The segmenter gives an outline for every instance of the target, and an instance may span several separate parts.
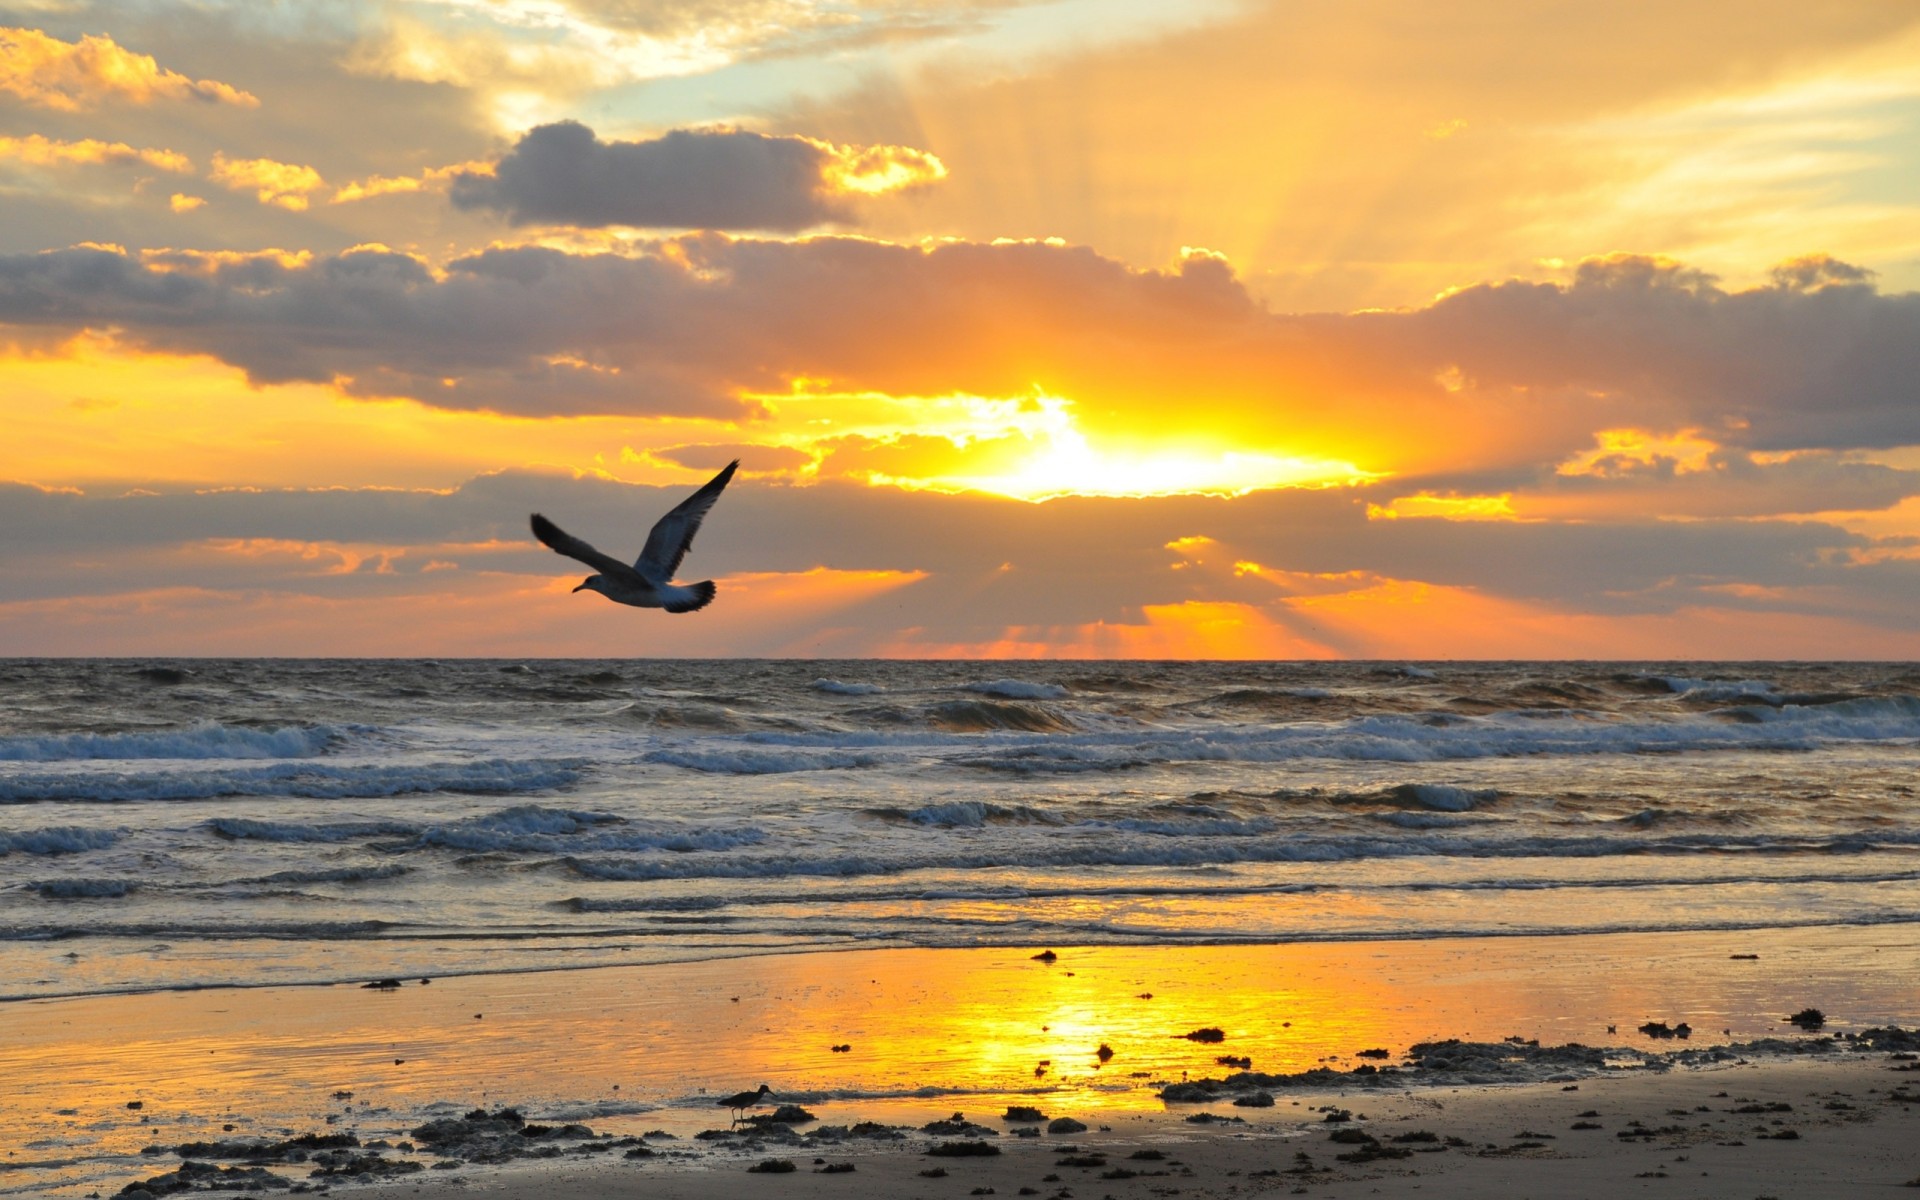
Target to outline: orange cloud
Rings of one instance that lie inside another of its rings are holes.
[[[326,187],[320,174],[311,167],[265,159],[231,159],[217,152],[208,178],[233,190],[254,190],[260,203],[300,211],[308,207],[308,194]]]
[[[0,137],[0,159],[9,159],[37,166],[70,165],[118,165],[141,163],[164,171],[183,173],[193,171],[193,163],[186,156],[167,149],[137,148],[124,143],[86,139],[75,141],[62,141],[34,134],[21,137]]]
[[[347,183],[336,190],[328,203],[335,204],[351,203],[382,196],[446,190],[457,175],[484,175],[492,173],[492,164],[483,162],[468,162],[444,167],[428,168],[413,176],[371,176],[365,179]]]
[[[83,35],[76,43],[65,42],[34,29],[0,27],[0,90],[37,107],[73,112],[111,98],[142,104],[160,100],[196,100],[257,108],[259,101],[254,95],[214,80],[196,80],[160,67],[153,57],[125,50],[109,36]]]
[[[1595,434],[1596,446],[1560,464],[1556,473],[1566,476],[1589,475],[1605,477],[1638,470],[1653,469],[1679,474],[1707,470],[1720,446],[1696,429],[1684,429],[1665,434],[1639,429],[1603,429]]]
[[[169,200],[169,206],[174,213],[183,213],[192,211],[203,206],[207,203],[206,198],[183,193],[173,193]]]
[[[298,569],[294,578],[368,576],[397,590],[361,595],[322,594],[285,587],[251,587],[227,591],[193,587],[164,587],[114,595],[0,603],[0,623],[11,645],[36,645],[43,654],[109,654],[124,653],[413,656],[426,655],[607,655],[611,647],[655,656],[694,657],[726,655],[807,656],[873,634],[865,628],[835,626],[835,613],[920,579],[915,572],[825,570],[724,576],[718,581],[725,603],[684,619],[639,613],[569,592],[577,576],[536,577],[456,570],[427,559],[411,574],[380,573],[386,563],[376,551],[353,558],[337,546],[250,539],[208,549],[217,554],[279,558]]]
[[[1437,517],[1452,520],[1513,520],[1517,517],[1512,504],[1512,493],[1485,496],[1436,495],[1430,492],[1422,491],[1412,495],[1394,498],[1385,505],[1368,504],[1367,514],[1370,519],[1397,519],[1405,517]]]

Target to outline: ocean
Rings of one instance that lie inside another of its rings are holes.
[[[0,663],[0,995],[12,1000],[182,989],[469,975],[861,948],[1233,944],[1852,926],[1920,922],[1920,674],[1908,664],[1286,663],[771,661],[13,660]]]

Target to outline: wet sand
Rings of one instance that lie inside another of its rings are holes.
[[[305,1186],[527,1193],[686,1195],[1021,1195],[1103,1195],[1354,1194],[1462,1186],[1461,1195],[1614,1195],[1657,1186],[1674,1195],[1807,1196],[1841,1178],[1886,1188],[1920,1176],[1920,1142],[1909,1127],[1902,1043],[1859,1040],[1874,1025],[1920,1025],[1920,931],[1896,927],[1246,947],[1061,947],[1050,963],[1022,950],[886,950],[534,974],[141,995],[24,1002],[0,1007],[0,1119],[9,1131],[0,1192],[82,1195],[173,1172],[184,1157],[243,1168],[245,1156],[178,1153],[182,1145],[336,1138],[264,1168]],[[729,1126],[714,1098],[762,1082],[818,1118],[752,1142],[696,1135]],[[548,1131],[504,1156],[428,1143],[418,1128],[509,1107]],[[1087,1132],[1022,1138],[1000,1117],[1011,1104],[1084,1121]],[[1780,1019],[1808,1003],[1826,1009],[1837,1041],[1819,1042]],[[936,1140],[978,1140],[1004,1153],[942,1160],[920,1157]],[[924,1127],[957,1111],[999,1136],[929,1133]],[[820,1129],[867,1122],[896,1128],[899,1137],[821,1137]],[[1642,1022],[1692,1023],[1691,1039],[1650,1039],[1635,1030]],[[1059,1167],[1061,1146],[1100,1148],[1104,1167]],[[1198,1080],[1239,1077],[1213,1094],[1167,1103]],[[1362,1128],[1385,1149],[1328,1140],[1334,1128]],[[747,1174],[768,1157],[793,1161],[792,1174]],[[1525,1042],[1613,1049],[1536,1054]],[[1202,1110],[1245,1122],[1198,1126],[1185,1119]],[[1420,1044],[1453,1037],[1482,1044],[1472,1052]],[[1260,1089],[1275,1096],[1270,1109],[1234,1105]],[[1737,1115],[1733,1107],[1783,1103],[1791,1110]],[[1325,1106],[1349,1109],[1353,1120],[1326,1122]],[[1620,1138],[1636,1119],[1651,1135]],[[1436,1142],[1390,1140],[1425,1130]],[[844,1161],[854,1172],[814,1174]]]

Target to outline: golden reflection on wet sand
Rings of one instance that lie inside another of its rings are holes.
[[[1217,1055],[1244,1056],[1269,1073],[1359,1065],[1358,1050],[1385,1048],[1397,1059],[1417,1040],[1450,1037],[1647,1045],[1632,1029],[1643,1019],[1691,1021],[1700,1044],[1783,1032],[1780,1017],[1812,1003],[1849,1027],[1914,1018],[1910,981],[1920,960],[1920,932],[1899,926],[1724,933],[1221,947],[1060,947],[1052,964],[1030,958],[1039,949],[887,950],[737,959],[663,966],[444,979],[383,991],[350,986],[209,991],[25,1002],[0,1006],[0,1119],[22,1137],[12,1165],[71,1157],[76,1141],[94,1153],[217,1135],[229,1123],[244,1135],[336,1125],[372,1138],[404,1130],[428,1102],[578,1110],[595,1128],[693,1131],[726,1121],[700,1099],[764,1082],[835,1120],[960,1108],[986,1115],[1013,1101],[1088,1113],[1161,1108],[1150,1082],[1223,1074]],[[1204,1026],[1222,1029],[1225,1041],[1208,1045],[1181,1036]],[[608,1107],[669,1108],[625,1115]]]

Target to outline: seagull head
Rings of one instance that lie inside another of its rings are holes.
[[[571,591],[576,592],[583,590],[601,591],[600,585],[603,579],[601,575],[596,574],[587,577]]]

